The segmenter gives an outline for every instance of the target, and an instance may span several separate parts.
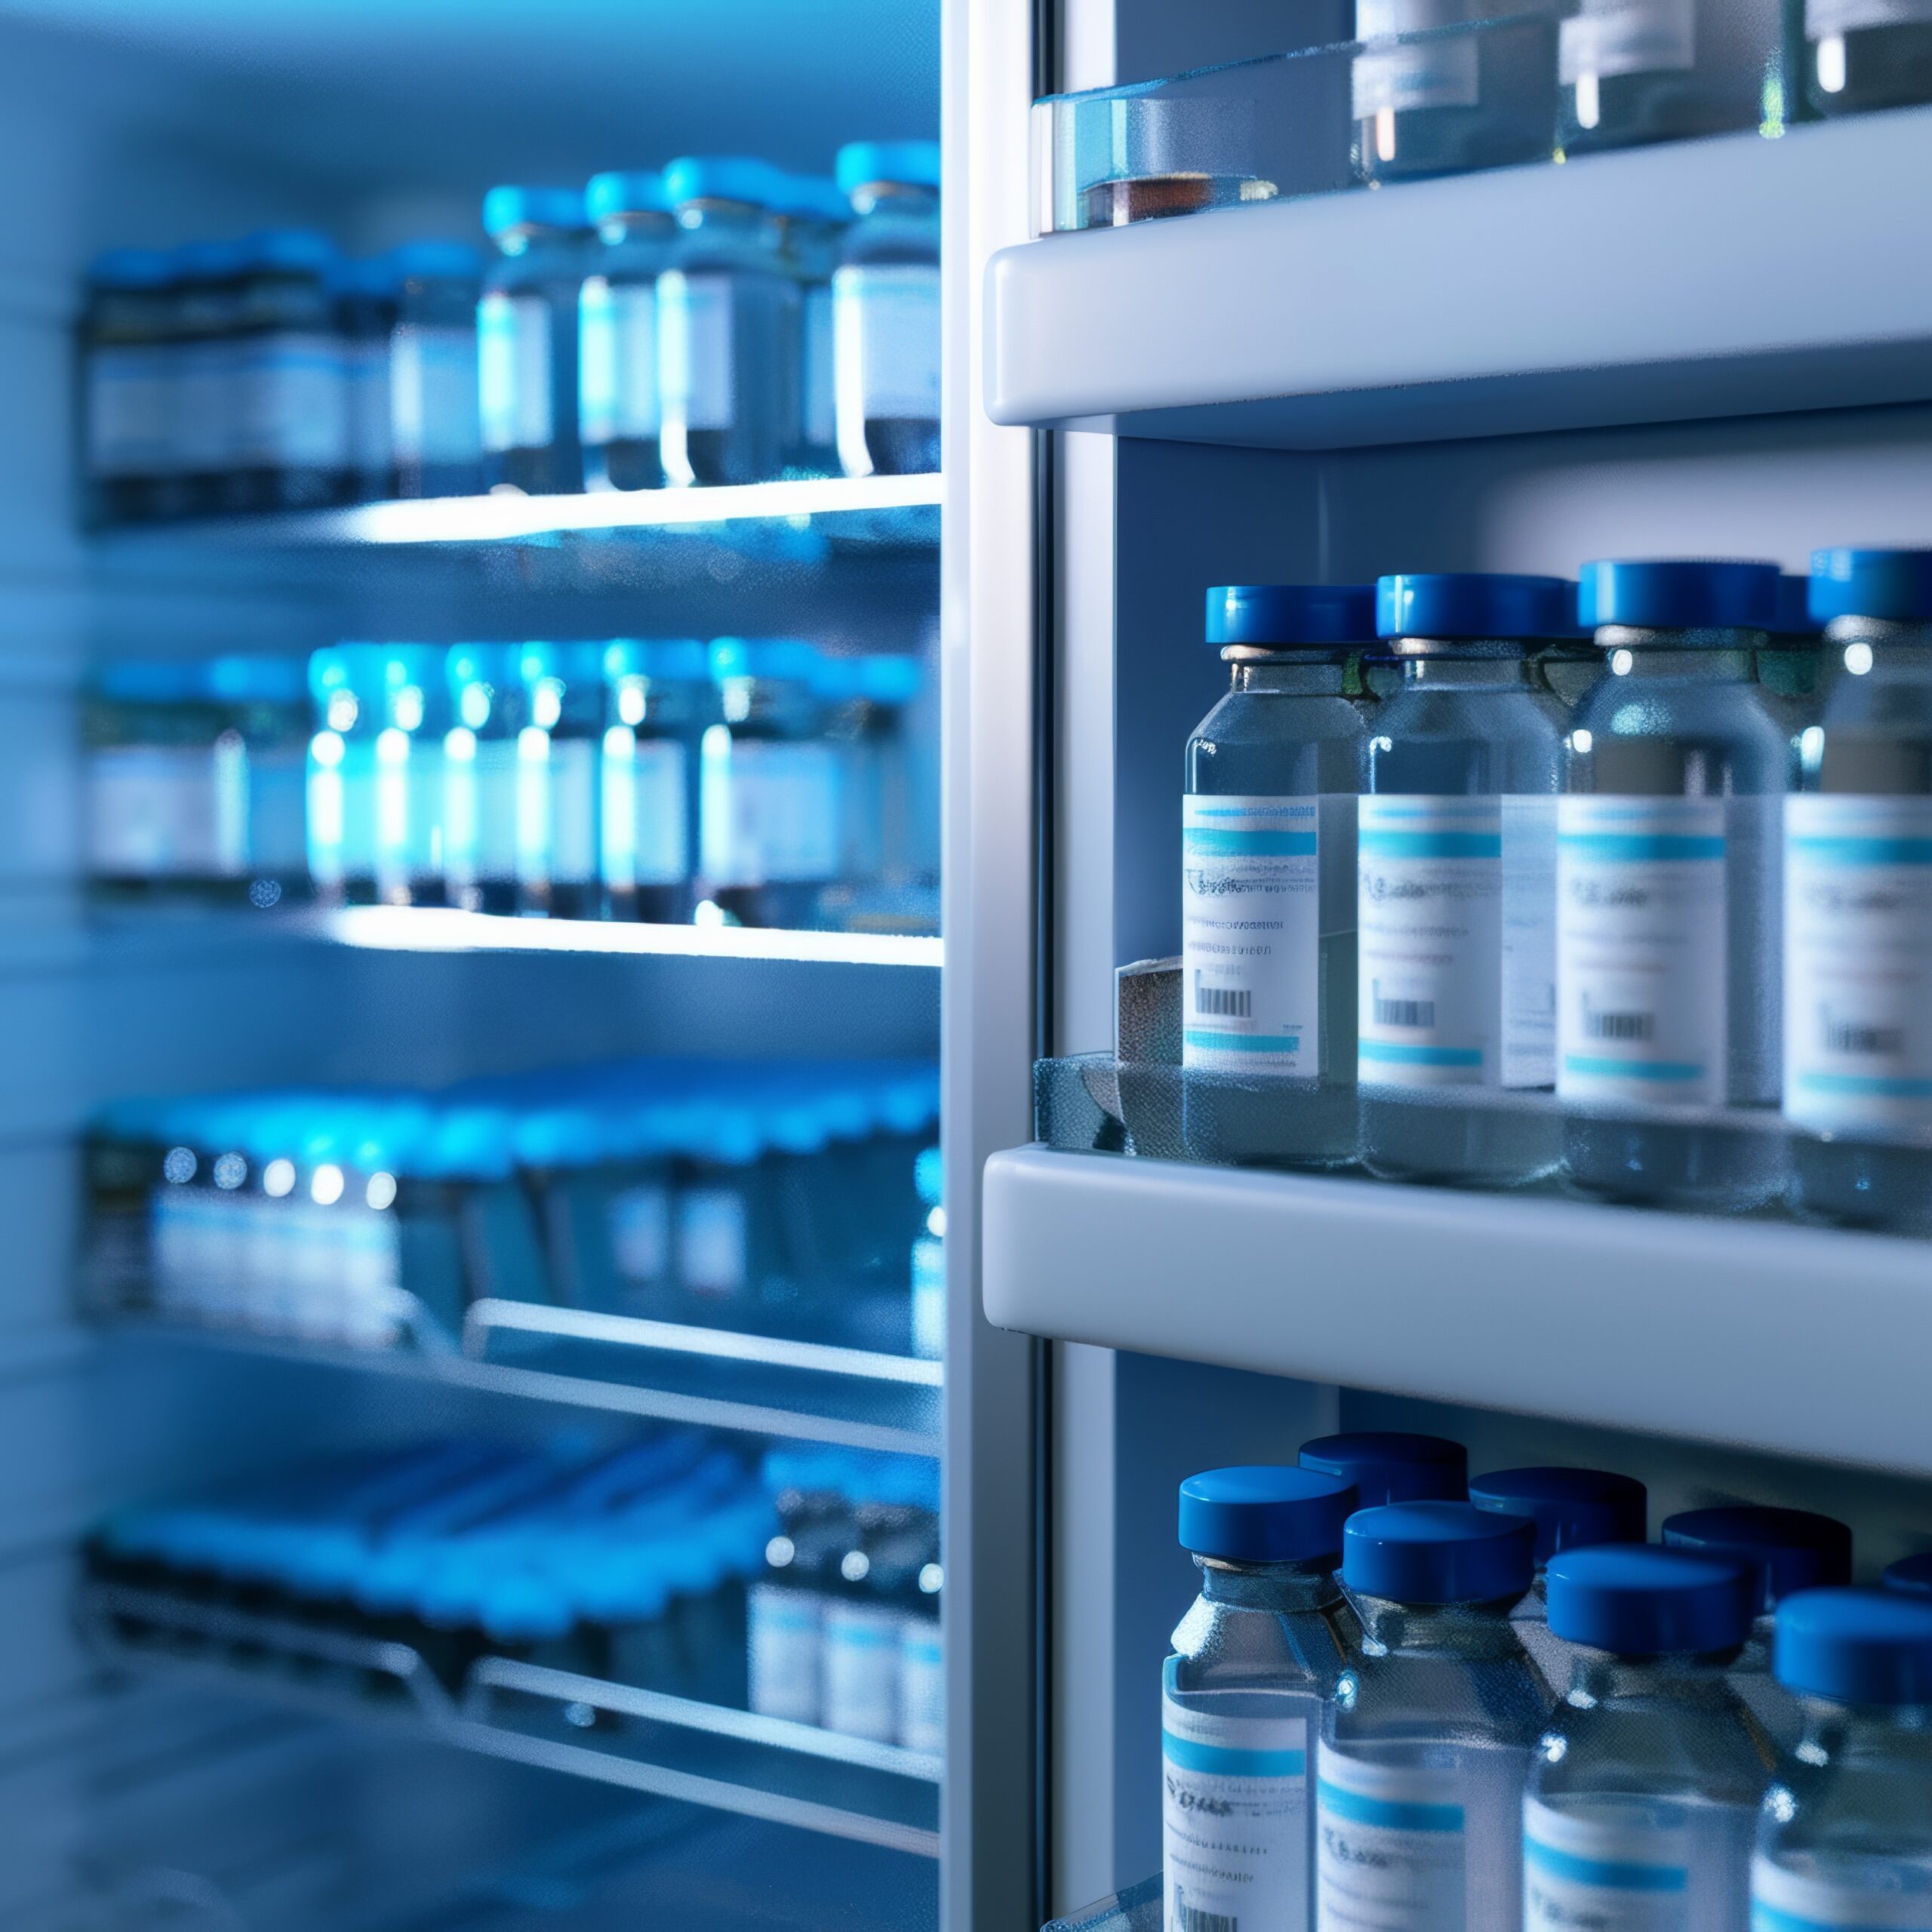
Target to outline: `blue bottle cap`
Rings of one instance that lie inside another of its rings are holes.
[[[1773,629],[1777,620],[1779,567],[1770,562],[1700,560],[1597,561],[1585,565],[1580,576],[1579,619],[1585,629],[1611,625],[1651,629]]]
[[[175,704],[189,702],[197,694],[192,666],[171,660],[131,659],[114,661],[99,666],[94,675],[94,688],[103,697],[119,703]]]
[[[396,281],[451,281],[472,283],[479,279],[483,269],[481,254],[468,242],[427,238],[403,244],[392,250],[386,259]]]
[[[1499,1472],[1473,1481],[1469,1485],[1469,1500],[1478,1508],[1528,1518],[1536,1526],[1536,1560],[1544,1564],[1561,1551],[1605,1544],[1641,1544],[1647,1532],[1647,1491],[1643,1484],[1620,1474],[1564,1467],[1531,1467]]]
[[[817,684],[821,655],[813,645],[797,639],[724,638],[715,640],[709,648],[710,673],[715,682],[741,678],[810,685]]]
[[[1760,1578],[1758,1609],[1776,1608],[1786,1597],[1799,1591],[1850,1583],[1853,1541],[1850,1527],[1835,1519],[1809,1512],[1776,1507],[1725,1506],[1682,1512],[1665,1520],[1661,1537],[1666,1545],[1731,1556],[1757,1569]]]
[[[937,1146],[923,1149],[916,1158],[915,1170],[915,1187],[921,1201],[930,1207],[942,1204],[943,1168],[941,1149]]]
[[[210,695],[226,703],[294,703],[304,697],[306,688],[305,667],[300,660],[288,657],[230,656],[214,659],[205,666],[206,686]]]
[[[779,199],[774,205],[777,212],[792,219],[829,226],[848,225],[853,217],[846,191],[832,179],[822,177],[786,174],[781,177]]]
[[[580,190],[558,187],[500,186],[489,189],[482,204],[481,226],[494,239],[518,229],[541,229],[570,232],[586,226],[584,193]]]
[[[834,165],[838,188],[848,197],[872,183],[886,183],[938,189],[941,180],[941,149],[935,140],[852,142],[839,149]]]
[[[1179,1540],[1184,1549],[1198,1555],[1238,1562],[1285,1562],[1332,1559],[1342,1548],[1343,1526],[1358,1509],[1358,1494],[1352,1483],[1321,1472],[1286,1466],[1248,1466],[1214,1469],[1187,1478],[1179,1487]]]
[[[267,272],[324,274],[331,270],[337,259],[337,250],[329,238],[318,232],[299,229],[275,229],[260,231],[246,238],[242,245],[250,269]]]
[[[1932,1603],[1896,1591],[1833,1588],[1804,1591],[1779,1607],[1774,1641],[1774,1675],[1790,1690],[1841,1703],[1886,1706],[1932,1705]]]
[[[128,291],[151,291],[166,287],[174,278],[174,267],[168,254],[159,251],[132,248],[118,248],[106,251],[94,259],[88,272],[88,279],[97,288]]]
[[[1734,1559],[1638,1543],[1572,1550],[1556,1556],[1547,1569],[1549,1628],[1564,1641],[1628,1655],[1718,1652],[1736,1649],[1747,1637],[1755,1612],[1755,1580],[1749,1570]]]
[[[1302,1445],[1298,1458],[1300,1466],[1337,1476],[1356,1484],[1365,1509],[1390,1503],[1426,1500],[1463,1500],[1468,1495],[1466,1452],[1460,1444],[1431,1435],[1400,1432],[1352,1432],[1312,1440]]]
[[[1770,628],[1776,635],[1817,640],[1822,626],[1810,616],[1809,610],[1810,580],[1804,575],[1783,573],[1778,580],[1777,619]]]
[[[1342,1577],[1351,1590],[1414,1605],[1518,1599],[1529,1589],[1534,1577],[1534,1526],[1527,1519],[1481,1510],[1466,1503],[1432,1500],[1400,1503],[1362,1509],[1349,1518],[1343,1537]]]
[[[1932,1597],[1932,1550],[1898,1560],[1887,1567],[1883,1574],[1883,1583],[1887,1589]]]
[[[703,200],[737,202],[764,208],[776,208],[783,199],[785,179],[780,171],[761,159],[731,156],[686,156],[673,160],[663,171],[666,193],[674,207]]]
[[[210,239],[185,243],[173,252],[173,265],[175,275],[183,281],[208,282],[224,281],[239,275],[247,262],[246,245],[235,240]]]
[[[1932,549],[1869,549],[1837,548],[1814,552],[1809,583],[1809,614],[1820,624],[1846,616],[1910,623],[1932,621]]]
[[[1569,635],[1576,629],[1575,587],[1564,579],[1541,576],[1477,573],[1402,573],[1382,577],[1375,586],[1377,631],[1382,638],[1415,637],[1449,639],[1537,639]]]
[[[1206,592],[1206,641],[1215,646],[1241,645],[1266,649],[1323,648],[1372,641],[1375,635],[1375,592],[1372,586],[1226,585],[1211,587]]]
[[[632,214],[669,213],[672,205],[662,174],[654,171],[611,171],[592,175],[585,187],[583,198],[585,216],[593,224]]]

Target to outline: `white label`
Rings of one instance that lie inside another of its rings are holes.
[[[1308,1892],[1308,1737],[1304,1718],[1226,1718],[1201,1712],[1166,1697],[1162,1704],[1163,1867],[1166,1932],[1267,1932],[1300,1927],[1306,1923]]]
[[[1359,1078],[1383,1085],[1545,1087],[1554,1081],[1555,800],[1536,798],[1451,798],[1386,795],[1359,801]]]
[[[179,468],[189,475],[220,472],[228,466],[236,441],[238,399],[233,347],[224,340],[189,342],[176,350],[176,386],[171,427]]]
[[[1312,1079],[1318,1076],[1320,801],[1312,797],[1187,796],[1183,800],[1183,934],[1184,1065],[1203,1070]]]
[[[1932,22],[1932,0],[1807,0],[1804,17],[1807,37],[1813,42],[1873,27]]]
[[[480,453],[478,339],[474,329],[403,324],[393,334],[391,377],[392,444],[398,463],[425,466],[472,462]]]
[[[349,457],[352,467],[362,475],[386,473],[392,460],[392,401],[389,343],[386,338],[349,344],[346,357]]]
[[[1761,1853],[1754,1860],[1752,1869],[1752,1932],[1932,1932],[1932,1888],[1921,1884],[1909,1894],[1890,1887],[1881,1890],[1833,1878],[1804,1875],[1781,1866]]]
[[[1906,1135],[1932,1129],[1932,798],[1801,795],[1786,800],[1784,1111],[1789,1118],[1814,1131]]]
[[[827,1605],[825,1617],[823,1660],[823,1724],[832,1730],[881,1742],[892,1742],[897,1734],[899,1712],[900,1614],[881,1605],[835,1600]]]
[[[550,851],[548,875],[553,882],[581,884],[597,878],[598,854],[597,747],[594,739],[552,737],[549,746]]]
[[[1559,1097],[1570,1101],[1666,1106],[1722,1103],[1727,1086],[1726,829],[1722,800],[1580,795],[1559,801],[1558,891]]]
[[[804,290],[801,321],[803,352],[802,422],[804,442],[812,449],[830,449],[835,439],[835,363],[834,304],[830,285],[814,285]]]
[[[721,727],[706,734],[703,753],[701,813],[702,869],[707,881],[715,886],[829,879],[838,871],[842,770],[835,747],[826,743],[737,739]]]
[[[1317,1792],[1317,1932],[1464,1932],[1466,1823],[1462,1783],[1451,1770],[1383,1767],[1326,1749],[1321,1754]]]
[[[478,306],[478,393],[482,447],[488,451],[546,448],[552,441],[551,309],[542,295],[498,291],[485,294]]]
[[[1641,1820],[1612,1810],[1595,1815],[1558,1811],[1526,1798],[1524,1814],[1524,1892],[1525,1932],[1684,1932],[1688,1924],[1693,1849],[1687,1821]]]
[[[90,475],[102,478],[157,474],[166,466],[169,435],[170,366],[165,350],[134,346],[109,346],[91,350],[87,361],[85,425],[87,465]]]
[[[1695,26],[1692,0],[1610,0],[1610,4],[1592,7],[1587,1],[1583,12],[1561,20],[1559,26],[1559,78],[1564,86],[1635,73],[1689,70],[1696,65]]]
[[[89,752],[86,765],[87,833],[89,870],[96,875],[126,878],[206,877],[222,871],[216,761],[211,747],[135,746],[100,747]]]
[[[582,286],[580,300],[580,436],[586,445],[602,445],[617,440],[654,440],[660,431],[657,302],[655,281],[613,284],[604,276],[592,276]]]
[[[728,275],[672,270],[661,275],[657,284],[660,394],[664,417],[688,429],[722,430],[731,428],[735,416],[733,283]]]
[[[235,373],[237,406],[235,461],[244,466],[271,469],[318,468],[337,471],[346,466],[349,449],[349,419],[346,379],[341,343],[334,337],[291,332],[244,340],[235,351]]]
[[[691,1294],[724,1298],[742,1295],[748,1282],[748,1234],[746,1207],[741,1191],[720,1187],[689,1189],[680,1196],[678,1211],[678,1248],[679,1276],[685,1290]]]
[[[689,875],[686,746],[675,740],[638,740],[634,729],[622,725],[611,728],[605,735],[601,764],[603,868],[605,878],[615,888],[680,884]]]
[[[936,1618],[907,1612],[902,1620],[900,1656],[900,1709],[897,1742],[909,1749],[937,1755],[943,1751],[945,1743],[945,1707],[943,1657],[940,1626]]]
[[[760,1715],[802,1724],[818,1725],[821,1717],[822,1604],[816,1594],[761,1581],[747,1592],[749,1697],[751,1710]]]
[[[670,1257],[670,1203],[669,1190],[663,1186],[641,1186],[623,1189],[611,1196],[608,1209],[609,1235],[613,1257],[619,1273],[632,1286],[645,1287],[662,1283],[666,1275]]]
[[[844,266],[835,271],[832,283],[837,387],[844,419],[937,419],[940,411],[940,274],[937,265]]]

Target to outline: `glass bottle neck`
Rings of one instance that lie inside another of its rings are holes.
[[[1713,1654],[1629,1656],[1580,1647],[1574,1658],[1567,1701],[1584,1709],[1615,1700],[1660,1700],[1686,1709],[1715,1709],[1726,1704],[1730,1697],[1724,1671],[1737,1657],[1735,1651]]]
[[[1497,1659],[1521,1651],[1520,1640],[1509,1618],[1513,1600],[1443,1605],[1411,1605],[1349,1591],[1346,1593],[1364,1629],[1364,1649],[1372,1656],[1398,1651],[1430,1651],[1472,1659]]]
[[[1235,693],[1339,696],[1343,694],[1346,664],[1340,660],[1297,654],[1257,653],[1231,657],[1231,691]]]
[[[1399,655],[1401,689],[1407,691],[1494,689],[1534,691],[1540,688],[1542,679],[1535,663],[1514,645],[1438,646],[1429,643],[1414,653],[1404,650]]]
[[[1734,628],[1714,629],[1667,629],[1604,625],[1597,629],[1595,641],[1612,675],[1635,675],[1654,681],[1674,680],[1687,682],[1749,681],[1755,675],[1755,653],[1770,648],[1773,640],[1764,632]]]
[[[1198,1555],[1193,1558],[1201,1574],[1201,1596],[1209,1602],[1283,1614],[1304,1611],[1319,1611],[1340,1600],[1341,1592],[1333,1574],[1338,1555],[1308,1562],[1237,1564]]]
[[[1796,1755],[1812,1764],[1845,1764],[1876,1761],[1920,1767],[1932,1779],[1932,1706],[1848,1706],[1806,1697],[1804,1700],[1805,1729]]]

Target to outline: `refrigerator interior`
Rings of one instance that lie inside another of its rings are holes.
[[[771,1821],[740,1778],[724,1807],[678,1801],[664,1778],[537,1768],[236,1690],[208,1675],[104,1664],[73,1616],[78,1541],[105,1511],[346,1450],[466,1429],[510,1440],[619,1442],[646,1417],[681,1414],[676,1377],[645,1399],[543,1401],[90,1325],[75,1311],[82,1124],[113,1099],[300,1082],[421,1084],[636,1054],[932,1060],[938,1043],[937,950],[770,949],[417,949],[405,928],[357,945],[242,914],[96,916],[84,903],[78,818],[80,691],[103,657],[197,657],[242,648],[294,658],[343,639],[807,635],[838,650],[933,651],[938,586],[932,545],[859,551],[734,543],[727,535],[422,547],[260,540],[232,527],[82,533],[76,512],[72,334],[85,264],[98,251],[301,223],[365,252],[425,232],[476,238],[478,198],[497,180],[567,180],[688,152],[745,152],[821,172],[841,141],[937,133],[937,6],[617,5],[186,6],[26,2],[0,8],[8,215],[0,226],[0,371],[10,429],[0,466],[0,731],[8,832],[0,844],[0,972],[6,983],[0,1171],[11,1251],[0,1330],[0,1918],[34,1930],[579,1927],[673,1918],[721,1926],[928,1925],[935,1912],[937,1826],[882,1828],[869,1843]]]

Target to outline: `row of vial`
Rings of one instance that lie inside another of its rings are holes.
[[[1785,1196],[1802,1213],[1847,1222],[1909,1225],[1932,1212],[1932,553],[1827,551],[1815,560],[1808,600],[1823,644],[1780,635],[1778,570],[1760,563],[1604,562],[1585,569],[1577,638],[1577,587],[1557,579],[1471,575],[1389,577],[1372,588],[1223,587],[1208,594],[1208,633],[1232,666],[1232,688],[1189,741],[1183,836],[1183,1056],[1189,1145],[1207,1157],[1319,1166],[1360,1161],[1386,1178],[1506,1186],[1551,1174],[1595,1197],[1730,1211]],[[1377,697],[1345,691],[1355,653]]]
[[[531,494],[763,481],[784,475],[937,472],[939,463],[938,149],[932,143],[857,143],[839,152],[835,180],[795,177],[749,158],[680,158],[663,171],[604,173],[580,189],[499,186],[482,205],[491,256],[453,241],[418,241],[375,260],[347,260],[320,234],[272,229],[238,242],[196,242],[171,252],[115,249],[93,264],[82,328],[84,465],[93,520],[112,522],[512,489]]]
[[[903,654],[833,655],[798,640],[728,638],[444,647],[345,644],[296,660],[122,660],[98,672],[85,710],[85,813],[89,877],[103,894],[145,898],[162,892],[278,904],[293,894],[334,904],[425,905],[537,915],[932,931],[937,924],[937,776],[917,712],[924,681],[919,660]]]
[[[1181,1484],[1180,1537],[1201,1571],[1201,1595],[1175,1631],[1162,1685],[1165,1932],[1827,1932],[1932,1930],[1932,1553],[1894,1565],[1882,1589],[1851,1589],[1852,1534],[1841,1523],[1803,1511],[1737,1506],[1694,1509],[1666,1519],[1660,1543],[1646,1543],[1646,1491],[1628,1477],[1568,1468],[1507,1470],[1469,1484],[1461,1446],[1432,1437],[1375,1433],[1324,1438],[1303,1446],[1298,1466],[1219,1469]]]
[[[472,1080],[438,1093],[285,1091],[120,1103],[100,1117],[89,1140],[91,1290],[103,1306],[294,1337],[374,1347],[455,1336],[475,1303],[494,1298],[939,1355],[943,1346],[943,1283],[935,1072],[913,1063],[709,1062],[654,1059]]]
[[[100,1580],[277,1617],[318,1631],[410,1645],[454,1692],[484,1657],[506,1657],[731,1708],[756,1709],[774,1657],[757,1610],[789,1489],[780,1451],[762,1475],[717,1438],[680,1429],[648,1432],[614,1451],[567,1437],[535,1448],[475,1438],[443,1440],[333,1460],[242,1489],[127,1510],[108,1520],[91,1540],[89,1568]],[[814,1694],[809,1713],[782,1712],[820,1727],[935,1753],[943,1746],[936,1469],[913,1458],[847,1454],[821,1474],[835,1483],[842,1549],[813,1653],[778,1659],[796,1703],[799,1671],[809,1670]]]

